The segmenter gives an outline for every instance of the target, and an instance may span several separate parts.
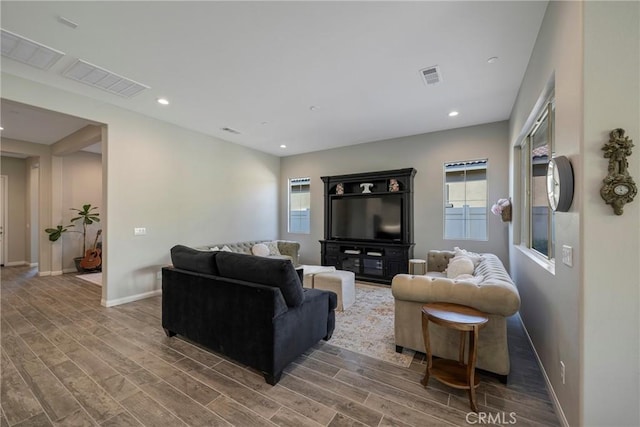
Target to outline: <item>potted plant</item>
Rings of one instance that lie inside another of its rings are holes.
[[[81,256],[74,258],[77,271],[84,271],[80,266],[80,262],[83,258],[86,251],[87,226],[100,221],[98,212],[95,211],[99,208],[86,203],[82,208],[83,209],[71,208],[69,209],[77,212],[77,216],[72,218],[69,225],[59,225],[54,228],[48,228],[44,231],[49,234],[49,240],[53,242],[57,241],[65,231],[82,233],[83,237],[83,247]],[[82,225],[82,231],[72,230],[70,228],[75,226],[77,221],[81,221]]]

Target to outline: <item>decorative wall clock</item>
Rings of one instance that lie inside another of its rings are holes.
[[[549,204],[552,210],[562,212],[567,212],[571,205],[573,199],[574,185],[574,179],[572,166],[568,158],[564,156],[559,156],[551,159],[548,164],[547,173],[547,193]]]
[[[608,174],[603,181],[604,184],[600,191],[601,196],[607,204],[611,205],[616,215],[622,215],[624,205],[632,201],[638,192],[637,187],[633,179],[628,172],[628,162],[626,158],[631,155],[633,144],[629,137],[625,135],[625,130],[620,127],[611,131],[609,140],[602,149],[605,152],[604,157],[609,159],[608,170]]]

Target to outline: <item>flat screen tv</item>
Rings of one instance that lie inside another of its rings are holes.
[[[331,206],[331,239],[358,240],[402,241],[402,195],[378,195],[380,196],[333,198]]]

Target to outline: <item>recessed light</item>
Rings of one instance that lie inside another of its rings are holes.
[[[159,104],[164,105],[169,105],[169,101],[165,98],[158,98],[157,101]]]
[[[5,129],[1,126],[0,127],[0,131],[3,130]]]
[[[287,148],[288,147],[284,144],[282,144],[281,143],[280,148],[285,149],[283,148]]]
[[[269,123],[267,121],[263,121],[262,123],[261,121],[261,125],[266,125]]]
[[[495,63],[498,59],[499,58],[495,56],[493,57],[488,58],[487,62],[491,64]]]
[[[448,114],[450,118],[451,117],[454,117],[458,115],[460,113],[457,111],[452,111]]]
[[[318,107],[316,106],[310,106],[309,109],[311,111],[317,111],[318,109]]]

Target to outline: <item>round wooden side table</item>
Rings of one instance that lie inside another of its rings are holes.
[[[475,373],[479,329],[485,326],[488,321],[488,316],[484,313],[467,306],[449,303],[427,303],[422,308],[422,327],[427,359],[427,367],[421,384],[426,387],[431,376],[444,384],[455,388],[468,390],[471,409],[477,413],[476,396],[475,390],[479,384],[479,379]],[[432,356],[429,333],[429,321],[441,326],[460,331],[459,360],[441,359],[432,360]],[[468,360],[464,361],[466,337],[467,331],[469,335],[469,341]]]

